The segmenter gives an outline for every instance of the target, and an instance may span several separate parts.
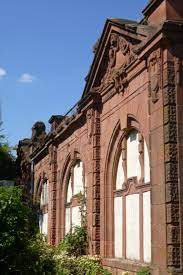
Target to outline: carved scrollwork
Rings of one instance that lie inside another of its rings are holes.
[[[149,95],[151,98],[153,103],[156,103],[159,99],[159,91],[161,87],[161,53],[160,49],[158,49],[149,56],[148,63],[149,82]]]

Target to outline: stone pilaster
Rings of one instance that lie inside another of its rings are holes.
[[[57,150],[56,146],[52,145],[50,145],[49,150],[50,168],[51,172],[50,179],[51,177],[50,188],[50,193],[51,191],[50,200],[51,200],[50,205],[50,213],[51,217],[49,219],[51,224],[50,225],[50,233],[51,231],[50,242],[53,246],[54,245],[56,241],[56,194],[57,172]]]
[[[176,89],[175,76],[174,61],[168,61],[164,69],[163,74],[163,82],[164,116],[164,139],[165,161],[165,177],[166,199],[166,217],[167,239],[167,264],[168,270],[174,274],[178,274],[180,270],[181,266],[181,257],[180,234],[180,218],[179,199],[180,195],[179,191],[178,174],[178,162],[177,139],[177,124],[176,101]]]
[[[100,115],[99,110],[95,109],[94,112],[94,122],[93,143],[93,220],[92,224],[93,228],[92,231],[93,231],[92,235],[93,243],[93,254],[95,255],[100,254]]]

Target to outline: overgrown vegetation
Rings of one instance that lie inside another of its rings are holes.
[[[64,240],[61,242],[56,251],[54,258],[56,261],[57,270],[57,274],[62,275],[110,275],[110,273],[101,266],[100,259],[96,257],[86,256],[87,248],[87,238],[86,227],[73,227],[72,231],[66,235]]]
[[[0,273],[4,275],[13,274],[28,275],[33,274],[73,275],[106,275],[111,274],[102,267],[98,258],[92,258],[86,255],[87,251],[87,238],[86,227],[75,227],[64,239],[57,248],[53,248],[46,243],[38,232],[37,215],[32,209],[31,210],[23,198],[21,189],[17,187],[0,187]]]
[[[84,227],[80,227],[76,226],[77,227],[74,227],[73,231],[67,234],[63,241],[59,244],[58,249],[58,251],[65,251],[69,257],[72,256],[77,257],[82,255],[86,255],[87,245],[87,235],[86,231]]]
[[[88,242],[87,227],[85,198],[84,194],[80,193],[77,195],[78,203],[80,203],[81,221],[81,227],[77,226],[73,227],[70,232],[66,235],[64,239],[58,246],[55,252],[54,258],[56,262],[57,272],[58,275],[108,275],[112,274],[102,267],[100,260],[100,258],[96,257],[92,257],[87,255],[88,249]]]
[[[68,255],[67,255],[61,254],[63,255],[57,256],[57,274],[60,275],[110,275],[111,273],[106,270],[101,266],[100,261],[99,259],[93,257],[93,258],[88,256],[72,257],[68,257]]]
[[[36,216],[28,206],[23,202],[21,189],[17,187],[0,187],[0,268],[1,274],[5,275],[12,274],[42,274],[46,272],[45,274],[54,274],[55,266],[55,262],[53,258],[53,249],[44,243],[42,239],[38,234],[38,228],[36,222]]]
[[[149,267],[146,267],[142,268],[138,273],[137,271],[137,275],[151,275],[151,271]]]

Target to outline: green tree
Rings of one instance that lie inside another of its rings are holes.
[[[0,273],[4,275],[13,274],[54,274],[54,270],[55,266],[53,258],[53,249],[46,244],[41,237],[35,237],[38,232],[38,227],[36,221],[36,215],[32,209],[27,206],[22,197],[22,190],[18,187],[0,187]]]
[[[16,175],[15,159],[12,154],[10,148],[5,140],[5,136],[3,135],[2,122],[0,124],[0,180],[14,180]]]

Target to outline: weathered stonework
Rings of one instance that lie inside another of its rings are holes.
[[[163,85],[167,92],[167,85],[171,91],[169,95],[170,100],[167,100],[167,94],[165,94],[164,107],[164,129],[165,155],[165,178],[168,191],[166,195],[167,204],[166,209],[168,218],[167,221],[167,244],[168,256],[167,263],[171,271],[181,268],[181,254],[180,233],[181,235],[180,227],[179,208],[178,203],[180,195],[178,185],[178,172],[177,139],[177,129],[176,106],[176,83],[174,63],[169,61],[167,63],[167,67],[164,72],[164,80]],[[176,210],[177,220],[170,218],[169,216],[172,209]]]
[[[51,215],[51,227],[50,231],[51,235],[50,237],[51,243],[52,244],[54,245],[56,241],[56,205],[57,185],[56,187],[57,181],[57,149],[54,145],[50,145],[49,150],[49,157],[50,161],[49,161],[51,173],[50,174],[51,178],[50,182],[51,182],[50,186],[51,200],[51,205],[50,209]]]
[[[151,54],[148,59],[148,67],[150,84],[149,85],[149,96],[150,96],[153,103],[155,103],[158,101],[159,97],[159,91],[161,88],[161,66],[162,62],[161,57],[161,49],[158,49]]]
[[[183,274],[183,132],[183,31],[183,11],[182,0],[152,0],[143,11],[145,17],[140,23],[121,19],[108,19],[100,39],[95,46],[94,52],[95,56],[86,80],[86,85],[80,100],[65,116],[52,116],[50,120],[51,126],[51,132],[46,136],[44,124],[39,123],[34,125],[32,139],[26,155],[28,162],[29,171],[20,175],[19,180],[24,180],[23,174],[28,173],[31,180],[30,167],[34,170],[34,177],[31,181],[34,186],[34,197],[39,198],[40,194],[41,184],[45,178],[49,181],[50,200],[48,206],[48,242],[55,245],[64,238],[66,222],[66,197],[68,185],[68,175],[73,178],[73,172],[72,168],[77,159],[83,162],[83,180],[86,191],[86,201],[87,227],[89,239],[89,253],[93,255],[97,254],[101,256],[103,265],[109,269],[114,275],[127,271],[134,275],[145,265],[150,265],[153,275]],[[122,196],[123,220],[131,212],[126,212],[126,196],[139,194],[139,208],[144,211],[148,209],[143,205],[144,193],[151,194],[151,254],[151,262],[144,263],[144,224],[143,215],[139,214],[139,241],[141,245],[138,260],[128,259],[126,253],[126,229],[123,222],[121,226],[123,258],[117,258],[115,252],[114,199]],[[128,178],[128,158],[127,145],[128,135],[132,129],[138,132],[138,148],[134,147],[138,154],[140,177],[132,176]],[[120,190],[115,190],[117,165],[120,156],[123,171]],[[148,154],[150,163],[150,175],[145,183],[145,169]],[[23,168],[24,160],[23,149],[19,144],[19,166]],[[77,200],[72,200],[76,207]],[[147,150],[143,149],[146,143]]]
[[[100,163],[100,133],[101,135],[100,126],[100,110],[98,105],[95,111],[94,109],[94,118],[93,125],[94,123],[93,146],[93,156],[94,154],[93,163],[94,166],[93,171],[93,242],[93,254],[99,255],[100,253],[100,234],[99,236],[100,228],[100,189],[96,187],[100,187],[100,168],[101,170]],[[94,193],[97,191],[98,193],[99,194]]]

